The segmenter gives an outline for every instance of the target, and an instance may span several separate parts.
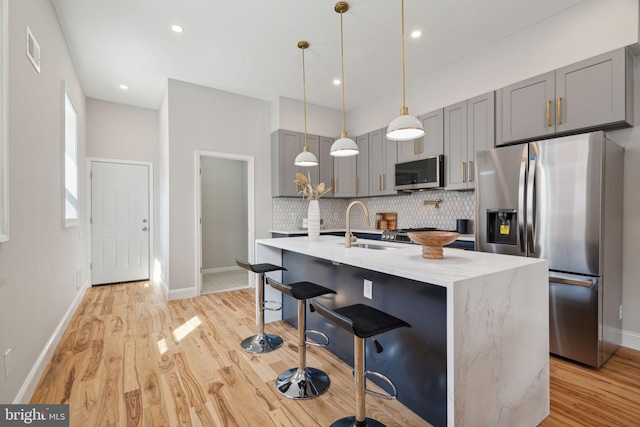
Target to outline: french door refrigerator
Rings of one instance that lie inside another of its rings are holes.
[[[549,265],[550,353],[596,367],[601,366],[621,343],[622,295],[621,291],[623,148],[608,140],[604,131],[501,147],[476,153],[476,246],[479,251],[548,259]]]

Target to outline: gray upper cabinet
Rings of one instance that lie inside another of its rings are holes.
[[[309,151],[316,155],[320,165],[312,167],[301,167],[294,165],[295,158],[301,153],[304,147],[304,134],[300,132],[284,130],[277,130],[271,134],[272,193],[272,197],[291,197],[298,196],[299,189],[295,181],[295,175],[299,172],[310,178],[314,185],[324,182],[329,186],[333,175],[333,159],[329,156],[330,144],[326,142],[333,138],[322,137],[307,134],[307,144]]]
[[[466,190],[475,188],[475,171],[474,166],[475,152],[493,148],[495,144],[495,92],[491,92],[444,108],[444,143],[445,165],[445,190]]]
[[[368,176],[369,188],[369,196],[390,195],[398,194],[395,190],[395,165],[397,161],[397,146],[396,141],[387,140],[385,136],[386,128],[374,131],[368,134],[369,150],[369,172]]]
[[[625,48],[621,48],[503,88],[498,91],[498,126],[497,145],[583,130],[604,129],[628,126],[632,126],[633,108],[633,65],[631,55]]]
[[[333,185],[332,183],[334,178],[334,162],[333,158],[330,154],[330,148],[334,141],[334,138],[320,136],[319,139],[319,154],[318,158],[319,162],[319,178],[317,182],[321,182],[324,183],[326,188]],[[333,191],[324,194],[323,198],[329,197],[333,197]]]
[[[302,135],[298,132],[283,130],[277,130],[271,134],[272,174],[272,197],[277,197],[298,196],[298,188],[294,181],[296,172],[301,169],[294,165],[295,158],[301,152],[302,146]]]
[[[505,87],[499,91],[501,113],[501,138],[498,143],[505,143],[553,134],[555,130],[553,118],[555,113],[555,105],[553,101],[555,94],[555,72],[551,72]]]
[[[334,170],[333,193],[334,197],[356,197],[356,179],[357,181],[356,168],[357,156],[353,156],[349,157],[334,157]]]
[[[444,109],[439,109],[432,112],[419,116],[418,119],[422,122],[425,132],[425,136],[416,140],[406,141],[397,141],[397,162],[401,163],[440,155],[444,153],[443,121],[444,113]]]
[[[556,132],[567,132],[579,129],[585,129],[602,126],[610,127],[618,125],[631,127],[633,114],[633,60],[630,53],[625,49],[619,49],[614,51],[556,70]]]
[[[356,142],[360,153],[356,157],[356,197],[366,197],[370,195],[369,172],[370,146],[369,134],[356,137]]]

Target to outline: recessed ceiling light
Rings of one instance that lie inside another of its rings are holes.
[[[130,87],[126,86],[128,85],[122,84],[120,86],[121,89],[126,90]]]
[[[184,32],[183,31],[183,27],[182,27],[178,25],[172,25],[171,29],[175,32],[178,33]]]
[[[412,32],[411,35],[412,38],[419,38],[422,34],[423,33],[419,30],[416,30]]]
[[[341,84],[341,80],[339,79],[334,79],[333,82],[334,85],[339,85]]]

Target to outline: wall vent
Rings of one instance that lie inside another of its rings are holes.
[[[40,47],[29,27],[27,25],[26,32],[26,53],[31,62],[39,74],[40,72],[40,61],[41,57],[40,52]]]

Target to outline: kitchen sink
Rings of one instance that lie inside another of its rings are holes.
[[[388,246],[380,245],[365,243],[352,243],[351,245],[352,249],[353,247],[369,249],[378,250],[387,250],[396,249],[398,248]],[[339,243],[340,245],[344,245],[343,243]]]

